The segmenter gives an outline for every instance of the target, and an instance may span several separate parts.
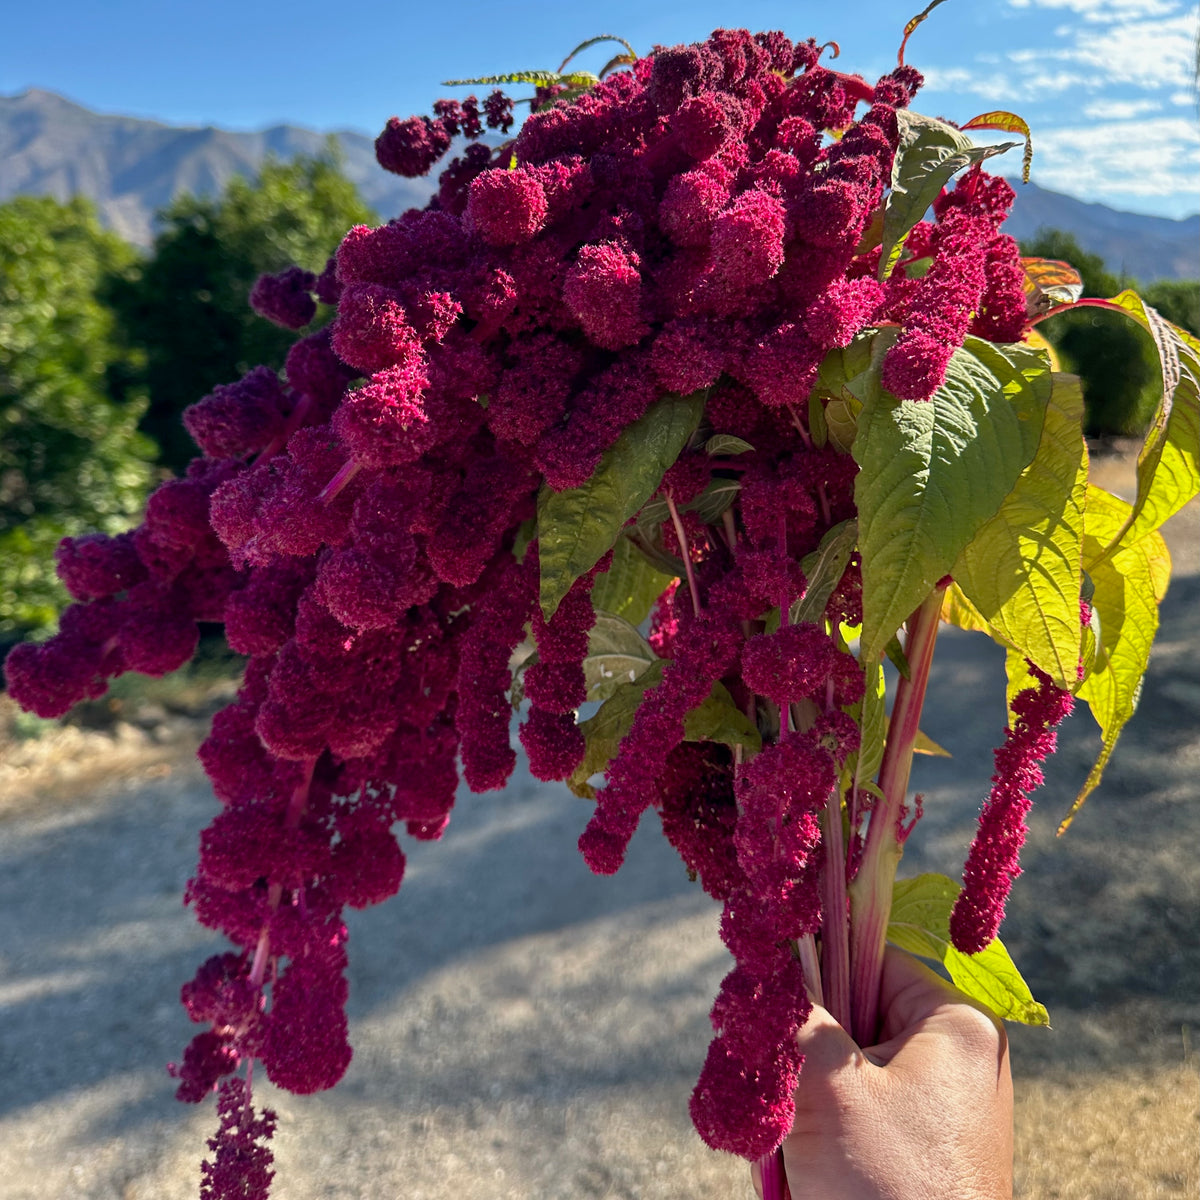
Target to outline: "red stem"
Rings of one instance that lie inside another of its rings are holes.
[[[851,1002],[854,1038],[863,1046],[874,1043],[878,1028],[879,985],[896,869],[902,853],[899,826],[904,807],[914,748],[937,636],[945,582],[939,584],[907,621],[906,655],[910,668],[910,678],[900,678],[888,730],[887,741],[879,778],[881,795],[870,817],[862,862],[851,889],[852,921],[850,940]]]
[[[671,492],[667,492],[665,498],[680,548],[685,570],[686,577],[692,601],[694,615],[698,617],[701,611],[697,586],[695,580],[693,567],[685,531]]]
[[[763,1196],[763,1200],[791,1200],[784,1161],[782,1147],[780,1147],[759,1159]]]

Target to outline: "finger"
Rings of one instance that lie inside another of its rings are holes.
[[[963,1056],[985,1061],[993,1055],[1001,1071],[1007,1059],[1007,1038],[1001,1021],[981,1004],[963,993],[910,955],[889,946],[886,953],[881,991],[881,1003],[885,1016],[879,1044],[868,1049],[873,1059],[900,1067],[904,1051],[921,1055],[925,1041],[932,1039],[943,1045],[952,1044]]]
[[[950,1003],[962,1002],[968,999],[949,983],[910,954],[888,945],[885,950],[880,989],[880,1010],[885,1016],[879,1042],[888,1040],[909,1029]]]
[[[822,1006],[814,1004],[808,1020],[796,1035],[796,1043],[806,1059],[803,1073],[816,1072],[827,1074],[861,1059],[862,1052],[850,1036],[830,1013]]]

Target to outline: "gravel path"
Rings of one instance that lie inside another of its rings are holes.
[[[729,961],[716,935],[716,912],[648,820],[616,880],[590,877],[574,849],[588,806],[523,774],[500,796],[465,797],[442,844],[411,846],[409,874],[397,900],[351,919],[351,1021],[356,1054],[344,1084],[330,1095],[296,1098],[256,1084],[256,1094],[279,1110],[277,1198],[618,1198],[661,1200],[751,1196],[743,1163],[707,1152],[691,1131],[686,1102],[708,1042],[707,1008]],[[1196,513],[1191,514],[1143,701],[1106,780],[1064,840],[1052,830],[1083,775],[1096,737],[1086,714],[1071,718],[1041,802],[1004,936],[1056,1028],[1013,1032],[1019,1098],[1018,1195],[1093,1197],[1195,1195],[1195,1064],[1186,1046],[1200,1034],[1200,805],[1195,782],[1200,761],[1200,574],[1192,559]],[[179,901],[201,829],[216,806],[185,750],[168,748],[113,759],[123,773],[83,789],[61,779],[53,789],[28,765],[10,773],[0,794],[0,1199],[176,1200],[196,1196],[197,1163],[215,1123],[212,1108],[176,1105],[162,1064],[179,1054],[192,1030],[176,1000],[179,986],[220,942],[196,926]],[[979,682],[996,664],[984,638],[944,632],[924,728],[956,757],[918,763],[927,814],[902,871],[959,871],[1003,721],[1003,688]],[[1081,1112],[1093,1132],[1116,1120],[1099,1150],[1082,1152]],[[1137,1133],[1122,1105],[1140,1106],[1162,1145]],[[1083,1174],[1094,1160],[1106,1182],[1092,1187]]]

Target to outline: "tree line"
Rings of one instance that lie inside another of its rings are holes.
[[[182,411],[219,384],[230,382],[260,362],[279,370],[296,335],[260,319],[249,309],[248,295],[258,275],[295,264],[318,273],[350,225],[378,222],[332,155],[267,163],[254,181],[235,177],[217,197],[181,196],[160,214],[160,230],[149,253],[139,252],[102,227],[89,201],[19,197],[0,205],[0,644],[47,632],[67,599],[53,572],[53,550],[60,538],[92,530],[118,532],[136,521],[150,486],[184,467],[195,451],[181,424]],[[1142,331],[1094,308],[1058,317],[1042,327],[1065,368],[1081,373],[1088,409],[1088,433],[1098,437],[1138,433],[1153,411],[1158,383],[1157,355]],[[1083,252],[1071,235],[1049,229],[1021,246],[1025,254],[1067,260],[1081,273],[1085,295],[1110,296],[1131,282],[1110,273],[1100,257]],[[1170,320],[1200,335],[1200,281],[1158,282],[1138,290]],[[331,315],[319,309],[313,328]]]

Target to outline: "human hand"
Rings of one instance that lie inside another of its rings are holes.
[[[1012,1200],[1013,1102],[1007,1040],[1002,1025],[913,957],[888,947],[881,982],[882,1035],[879,1043],[861,1050],[826,1010],[817,1005],[797,1039],[806,1059],[795,1095],[797,1117],[782,1147],[792,1200]],[[758,1195],[763,1195],[757,1163],[751,1173]]]

